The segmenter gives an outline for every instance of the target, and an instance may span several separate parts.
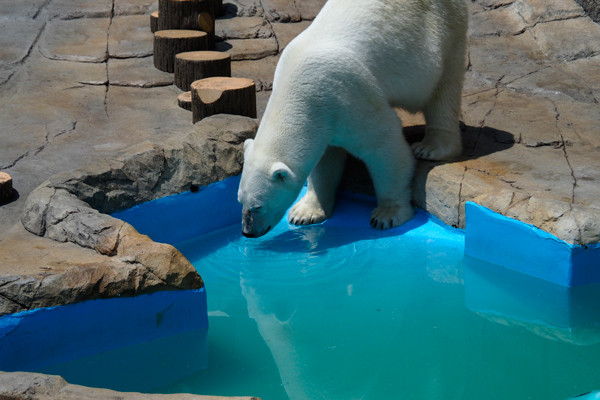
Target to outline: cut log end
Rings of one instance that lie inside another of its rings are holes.
[[[158,69],[162,71],[173,73],[174,71],[175,55],[182,52],[204,50],[208,50],[208,34],[204,32],[191,30],[161,30],[154,33],[154,66]]]
[[[231,58],[229,54],[215,51],[196,51],[194,52],[188,52],[180,53],[175,56],[174,77],[174,82],[177,87],[185,91],[189,90],[191,85],[194,81],[210,77],[220,76],[221,77],[227,77],[231,76]]]
[[[14,198],[15,193],[13,187],[12,182],[12,178],[9,174],[4,172],[0,172],[0,204],[6,203],[12,201]]]
[[[256,118],[256,90],[254,82],[250,79],[244,78],[218,77],[213,77],[195,81],[191,85],[192,105],[193,121],[194,123],[208,116],[221,113],[247,116],[252,118]]]
[[[159,0],[158,5],[159,16],[158,21],[158,30],[179,29],[201,30],[209,33],[208,40],[210,48],[214,48],[215,38],[215,14],[218,4],[213,0]]]
[[[187,91],[179,95],[177,99],[179,107],[180,107],[188,111],[192,111],[192,98],[191,91]]]

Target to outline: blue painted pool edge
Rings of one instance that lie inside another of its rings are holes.
[[[208,323],[206,289],[202,288],[193,290],[163,291],[131,297],[122,297],[92,300],[68,305],[39,308],[0,317],[0,371],[37,370],[46,366],[109,351],[117,347],[125,347],[191,331],[208,330]]]
[[[465,229],[465,255],[495,264],[564,286],[578,286],[582,285],[600,283],[600,244],[588,246],[572,245],[536,227],[502,215],[473,202],[466,202],[465,207],[466,218]]]

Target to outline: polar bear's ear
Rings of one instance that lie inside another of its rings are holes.
[[[254,140],[252,139],[246,139],[244,143],[244,156],[247,160],[249,153],[253,147],[254,143]]]
[[[294,174],[290,168],[285,164],[281,162],[275,162],[271,167],[270,172],[272,180],[274,181],[278,180],[283,181],[288,177],[294,177]]]

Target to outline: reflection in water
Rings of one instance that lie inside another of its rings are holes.
[[[467,308],[492,321],[502,324],[520,326],[542,337],[579,345],[590,345],[600,343],[600,285],[591,285],[568,288],[490,264],[465,258],[465,295]]]
[[[464,266],[462,237],[435,224],[422,215],[400,234],[376,231],[362,224],[362,213],[368,213],[368,207],[344,215],[344,202],[335,217],[323,224],[299,228],[281,222],[269,235],[259,239],[242,238],[238,225],[178,246],[197,267],[204,279],[209,293],[209,313],[230,315],[242,329],[222,330],[211,320],[210,342],[221,342],[220,349],[239,350],[237,363],[261,366],[269,370],[243,388],[233,367],[223,367],[234,372],[228,380],[223,378],[220,389],[205,377],[214,373],[214,365],[224,365],[222,354],[212,351],[208,370],[176,385],[163,388],[163,392],[185,391],[226,395],[251,394],[267,400],[408,399],[504,400],[508,399],[563,400],[576,394],[595,389],[600,381],[600,345],[595,344],[595,334],[577,332],[579,342],[584,335],[589,346],[574,346],[572,341],[547,340],[549,336],[562,337],[557,330],[572,332],[575,326],[593,326],[593,300],[587,303],[574,299],[588,296],[575,291],[567,296],[571,309],[568,319],[562,311],[566,306],[556,291],[530,290],[530,283],[498,288],[486,284],[477,267]],[[537,326],[535,334],[514,324],[501,324],[479,317],[484,313],[513,321],[520,319]],[[509,299],[498,308],[486,296]],[[540,325],[553,332],[539,336]],[[249,349],[260,349],[260,353],[246,357]],[[214,249],[207,254],[203,247]]]

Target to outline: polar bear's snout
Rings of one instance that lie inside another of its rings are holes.
[[[271,228],[270,224],[264,227],[264,222],[258,212],[249,209],[244,206],[242,213],[242,233],[245,237],[252,238],[256,238],[265,235]]]

